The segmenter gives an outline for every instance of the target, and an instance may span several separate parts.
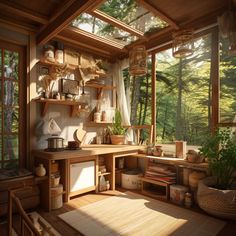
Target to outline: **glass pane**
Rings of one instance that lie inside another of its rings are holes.
[[[19,167],[19,162],[17,161],[11,161],[4,163],[3,166],[4,169],[15,169]]]
[[[234,56],[230,56],[228,52],[229,44],[228,40],[226,39],[221,39],[220,44],[220,122],[236,122],[236,103],[235,99],[236,87],[236,57]]]
[[[5,109],[4,112],[4,131],[5,133],[18,132],[18,125],[19,117],[19,113],[18,109]]]
[[[2,80],[0,78],[0,105],[2,105]]]
[[[0,107],[0,135],[2,132],[2,107]],[[0,153],[1,155],[1,151]],[[0,138],[1,138],[1,137],[0,136]]]
[[[72,26],[76,27],[85,31],[95,34],[104,38],[107,38],[123,44],[126,45],[138,39],[136,38],[138,37],[130,35],[129,33],[111,25],[105,22],[86,13],[83,13],[72,22]]]
[[[4,144],[3,148],[3,152],[4,158],[5,160],[9,160],[18,159],[19,157],[19,149],[18,151],[19,143],[18,136],[15,136],[11,135],[9,136],[4,136],[3,139],[3,144]]]
[[[19,53],[6,50],[4,52],[4,77],[7,78],[18,79],[18,71],[19,57]]]
[[[0,138],[0,161],[4,160],[3,159],[2,150],[2,138]]]
[[[2,49],[0,49],[0,77],[2,77]]]
[[[19,97],[19,87],[17,82],[14,82],[10,80],[6,80],[4,83],[4,105],[12,106],[14,105],[18,105]]]
[[[131,125],[138,125],[151,124],[151,94],[152,90],[151,85],[151,60],[149,56],[147,62],[148,68],[148,72],[146,75],[142,76],[136,76],[135,78],[129,74],[129,69],[127,68],[123,70],[123,74],[125,89],[126,97],[127,99]],[[134,140],[135,141],[141,141],[144,143],[148,143],[149,134],[147,130],[146,129],[142,129],[141,131],[140,129],[140,140],[137,140],[137,135],[133,134]]]
[[[123,22],[132,27],[145,33],[148,32],[155,30],[164,28],[168,26],[168,24],[157,17],[156,17],[149,11],[143,7],[134,0],[119,0],[121,1],[113,0],[108,0],[99,7],[99,10]]]
[[[211,106],[211,92],[210,71],[211,41],[209,36],[205,36],[194,42],[195,46],[195,52],[191,57],[179,59],[173,58],[171,49],[161,52],[156,55],[157,59],[156,75],[157,83],[156,89],[157,91],[157,113],[156,117],[157,127],[157,143],[172,143],[176,140],[186,140],[188,145],[201,145],[204,138],[209,132],[210,128]]]

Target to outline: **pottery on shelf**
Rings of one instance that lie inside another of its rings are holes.
[[[39,164],[35,169],[35,174],[40,177],[47,175],[46,174],[46,170],[44,166],[42,165],[44,164]]]

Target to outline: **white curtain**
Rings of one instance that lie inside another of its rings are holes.
[[[117,93],[117,100],[118,108],[121,114],[122,120],[122,125],[129,126],[131,125],[130,120],[130,98],[128,93],[126,93],[124,84],[123,71],[123,70],[129,66],[129,62],[128,59],[126,59],[122,61],[119,61],[114,65],[113,70],[114,79]],[[129,129],[126,135],[128,141],[133,141],[133,130]]]
[[[121,114],[122,120],[122,124],[125,125],[130,125],[130,115],[128,106],[127,101],[125,90],[123,75],[123,69],[127,68],[128,66],[128,60],[126,59],[122,61],[119,61],[114,65],[113,70],[114,79],[117,93],[117,100],[118,108]]]

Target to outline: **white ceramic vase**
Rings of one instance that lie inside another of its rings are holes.
[[[40,164],[36,167],[35,172],[35,174],[40,177],[43,176],[47,175],[46,174],[46,170],[44,166],[42,165],[44,164]]]

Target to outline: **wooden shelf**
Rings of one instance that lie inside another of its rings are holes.
[[[155,198],[159,198],[167,200],[169,199],[169,188],[170,184],[156,180],[154,180],[147,178],[143,177],[141,178],[142,184],[142,193]]]
[[[98,174],[98,176],[102,176],[109,175],[112,173],[110,172],[104,172],[106,173],[102,173]]]
[[[72,117],[76,115],[76,112],[80,111],[81,112],[85,112],[88,110],[84,109],[78,109],[79,104],[80,105],[84,105],[84,103],[81,103],[77,101],[63,100],[51,99],[47,99],[41,98],[39,99],[35,99],[34,101],[42,104],[42,108],[41,115],[44,116],[47,112],[48,108],[50,104],[59,105],[63,105],[70,106],[71,108],[70,116]]]
[[[85,87],[89,87],[94,88],[106,90],[113,90],[117,88],[114,86],[102,84],[94,83],[89,83],[85,85]]]
[[[64,68],[65,66],[65,70],[66,69],[74,70],[79,67],[77,66],[73,66],[65,63],[61,64],[59,63],[47,61],[41,60],[38,62],[38,64],[43,65],[49,67],[57,67]]]
[[[44,176],[40,177],[36,176],[35,177],[34,179],[36,183],[39,183],[43,181],[48,180],[48,176]]]
[[[92,122],[86,122],[85,126],[90,127],[101,127],[101,126],[105,127],[112,124],[112,122],[96,122],[90,121]]]

